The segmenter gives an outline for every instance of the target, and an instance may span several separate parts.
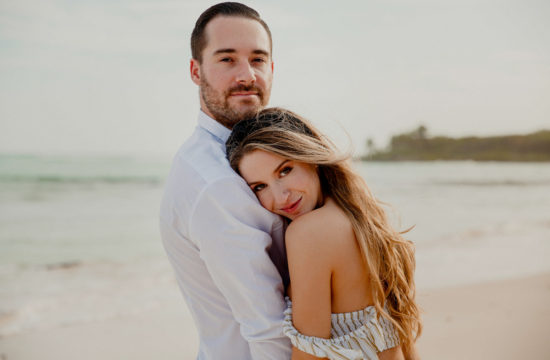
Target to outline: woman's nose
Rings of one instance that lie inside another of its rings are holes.
[[[284,206],[287,202],[288,201],[290,192],[287,187],[281,185],[277,185],[275,186],[274,187],[274,198],[278,208],[279,207]]]

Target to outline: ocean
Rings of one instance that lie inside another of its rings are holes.
[[[158,230],[158,212],[165,178],[168,173],[171,159],[59,157],[0,155],[0,337],[44,329],[134,314],[156,308],[181,297],[171,269],[163,250]],[[418,288],[423,289],[489,281],[550,271],[550,164],[545,163],[443,162],[419,162],[355,163],[356,167],[377,197],[386,204],[394,225],[403,230],[412,227],[404,236],[416,243],[417,269],[416,276]]]

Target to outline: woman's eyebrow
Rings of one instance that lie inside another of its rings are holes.
[[[275,173],[285,164],[291,160],[286,159],[284,160],[277,166],[273,172]]]
[[[274,169],[273,173],[277,173],[281,167],[282,167],[288,162],[291,160],[285,159]],[[254,181],[250,182],[247,182],[247,185],[250,186],[256,185],[257,184],[262,182],[260,181]]]

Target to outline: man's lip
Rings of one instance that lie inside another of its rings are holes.
[[[291,213],[295,211],[300,203],[302,199],[302,197],[299,198],[299,199],[290,205],[286,207],[281,209],[283,211],[289,213]]]
[[[232,91],[231,96],[245,96],[258,95],[258,93],[254,91],[239,91],[235,92],[233,92]]]

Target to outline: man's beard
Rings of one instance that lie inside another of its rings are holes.
[[[210,86],[203,73],[200,89],[201,95],[205,105],[218,122],[230,129],[237,123],[242,120],[256,116],[257,114],[267,103],[268,98],[264,98],[264,92],[259,88],[254,85],[248,86],[242,85],[238,85],[227,90],[220,94]],[[232,92],[240,92],[242,91],[253,91],[257,93],[259,103],[249,101],[249,105],[244,107],[242,102],[240,108],[238,104],[232,107],[228,100]]]

